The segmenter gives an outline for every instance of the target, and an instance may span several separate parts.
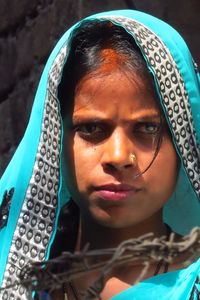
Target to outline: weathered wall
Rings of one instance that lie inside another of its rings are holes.
[[[178,29],[183,35],[190,46],[196,60],[200,63],[200,53],[199,55],[200,43],[199,35],[200,29],[200,23],[199,18],[200,4],[199,0],[184,1],[180,0],[153,1],[149,0],[130,0],[125,1],[119,0],[76,0],[34,0],[30,1],[24,0],[0,0],[0,79],[0,175],[1,175],[20,140],[23,135],[29,116],[32,103],[36,88],[43,66],[50,51],[52,49],[59,37],[69,26],[82,17],[96,12],[113,9],[127,8],[131,5],[135,5],[136,9],[148,12],[167,21]]]

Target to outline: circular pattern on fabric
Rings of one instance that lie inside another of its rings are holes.
[[[29,250],[29,243],[26,242],[23,246],[23,250],[24,254],[27,254]]]
[[[13,252],[12,257],[11,255],[11,260],[14,265],[16,263],[18,259],[18,255],[17,252]]]
[[[19,234],[21,237],[25,235],[26,233],[26,226],[23,224],[22,223],[19,227]]]
[[[179,112],[179,105],[176,103],[174,103],[173,109],[176,114],[180,113]]]
[[[41,250],[38,255],[38,257],[40,261],[44,260],[45,256],[45,251],[43,250]]]
[[[33,230],[31,229],[29,229],[27,233],[27,239],[30,240],[32,239],[33,235]]]
[[[166,65],[161,65],[160,68],[161,74],[165,76],[166,74],[167,76],[167,70],[165,66]],[[162,79],[160,78],[162,77],[158,78],[158,79]]]
[[[43,246],[46,247],[49,241],[49,237],[48,236],[44,236],[42,239]]]
[[[3,293],[2,298],[3,300],[7,300],[8,298],[8,291],[5,290]]]

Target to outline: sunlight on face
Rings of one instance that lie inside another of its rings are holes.
[[[65,157],[68,168],[67,181],[72,197],[79,206],[83,217],[92,218],[100,224],[114,228],[122,228],[138,224],[157,213],[164,205],[174,190],[176,182],[178,165],[177,156],[170,137],[166,128],[162,131],[162,140],[159,152],[151,167],[145,173],[134,180],[134,175],[142,168],[148,164],[153,153],[152,142],[160,129],[160,111],[151,92],[139,78],[130,76],[118,70],[113,70],[107,75],[100,73],[94,76],[85,76],[80,82],[75,95],[74,106],[70,125],[65,127],[64,147]],[[133,152],[137,160],[132,164],[129,157]]]

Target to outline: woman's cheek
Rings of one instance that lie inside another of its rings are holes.
[[[92,146],[87,146],[82,143],[78,142],[74,143],[74,151],[73,149],[74,155],[74,162],[75,174],[78,186],[85,184],[87,180],[91,177],[94,170],[99,162],[98,155],[96,151],[96,148]]]
[[[143,175],[148,183],[150,189],[155,193],[163,204],[167,201],[173,192],[175,188],[178,174],[178,166],[179,164],[177,155],[171,140],[165,140],[163,143],[161,148],[158,154],[156,159],[153,164],[149,170],[150,171]]]

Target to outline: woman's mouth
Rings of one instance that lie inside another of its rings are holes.
[[[129,185],[123,184],[109,184],[105,185],[99,186],[95,188],[95,194],[100,198],[109,201],[124,201],[132,196],[133,196],[140,190],[137,188],[133,187]]]

